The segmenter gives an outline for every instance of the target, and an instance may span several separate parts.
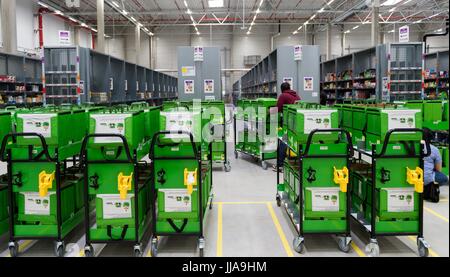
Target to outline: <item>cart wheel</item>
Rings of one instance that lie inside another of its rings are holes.
[[[224,166],[224,168],[226,172],[230,172],[231,170],[231,165],[228,163],[227,162]]]
[[[268,163],[265,161],[261,161],[261,165],[264,170],[267,170],[268,168]]]
[[[201,248],[199,250],[199,257],[203,258],[204,256],[204,250],[205,249]]]
[[[235,152],[235,159],[238,159],[239,155],[239,154],[236,150]]]
[[[56,241],[58,242],[55,242],[55,246],[54,249],[55,256],[60,257],[64,257],[65,251],[65,246],[64,242],[60,241]]]
[[[142,257],[142,253],[141,250],[135,249],[134,252],[134,257]]]
[[[345,253],[347,253],[351,250],[350,249],[351,240],[348,241],[348,244],[347,242],[347,238],[345,237],[339,237],[338,240],[338,244],[339,250]]]
[[[366,249],[365,249],[369,257],[379,257],[380,253],[379,247],[377,242],[370,242],[366,247]]]
[[[202,237],[201,238],[200,237],[198,241],[199,257],[204,257],[205,240],[203,237]]]
[[[423,240],[424,239],[418,239],[418,252],[420,257],[428,257],[429,255],[429,247],[426,242],[425,244]]]
[[[86,247],[85,245],[84,253],[85,257],[94,257],[94,247],[93,249],[92,245],[87,245]]]
[[[296,252],[300,254],[304,252],[304,238],[302,237],[295,237],[293,243],[293,247]]]
[[[158,253],[158,242],[157,238],[153,238],[151,244],[151,256],[153,257],[157,257]]]
[[[278,207],[281,207],[281,199],[279,195],[277,195],[276,198],[276,202]]]
[[[9,248],[10,256],[13,257],[17,257],[18,255],[19,247],[18,243],[14,241],[15,242],[10,242],[9,244]]]

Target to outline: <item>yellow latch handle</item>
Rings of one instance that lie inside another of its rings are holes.
[[[407,167],[407,182],[412,185],[414,185],[415,191],[418,193],[423,193],[424,186],[423,175],[423,169],[419,167],[416,167],[416,169],[412,170],[411,169]]]
[[[118,190],[120,194],[120,199],[124,200],[127,196],[127,192],[131,190],[132,179],[133,173],[130,173],[132,174],[128,176],[124,175],[121,171],[118,176]]]
[[[349,173],[348,168],[344,166],[343,169],[339,170],[334,167],[334,179],[333,181],[340,186],[340,191],[346,193],[347,191],[347,187],[349,180]]]
[[[193,190],[193,186],[196,186],[197,184],[197,174],[198,170],[196,167],[195,171],[189,171],[186,167],[184,170],[184,185],[187,186],[188,193],[191,194],[192,194]]]
[[[48,190],[52,188],[52,184],[55,178],[55,172],[51,173],[52,174],[47,174],[45,170],[39,173],[39,194],[42,198],[43,197],[47,196],[48,192]]]

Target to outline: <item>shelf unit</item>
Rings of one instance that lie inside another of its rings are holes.
[[[0,106],[13,105],[17,106],[38,105],[42,102],[42,93],[43,87],[40,79],[41,73],[40,61],[39,59],[23,56],[0,53],[0,76],[3,76],[0,79]]]
[[[424,65],[423,52],[423,43],[392,43],[380,45],[330,60],[321,63],[321,93],[327,96],[329,104],[348,102],[369,102],[411,100],[422,98],[423,88],[423,82],[422,69]]]
[[[448,98],[449,90],[449,50],[430,53],[425,54],[424,81],[424,99],[432,99],[439,98],[440,95],[445,92],[446,94],[446,98]]]
[[[107,55],[83,47],[52,47],[45,48],[42,63],[42,74],[45,79],[44,86],[44,103],[59,104],[65,103],[79,104],[88,102],[98,104],[109,104],[128,103],[138,101],[144,101],[156,105],[160,104],[165,100],[172,100],[177,98],[177,78]]]
[[[245,99],[268,98],[276,98],[281,93],[279,88],[286,79],[292,81],[292,89],[297,92],[303,101],[312,102],[319,102],[320,69],[318,65],[320,60],[319,46],[302,45],[302,55],[301,60],[295,60],[294,46],[283,46],[276,49],[247,72],[240,80],[240,97]],[[312,88],[305,89],[305,82],[306,78],[311,78]]]

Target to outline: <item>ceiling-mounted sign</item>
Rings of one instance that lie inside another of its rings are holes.
[[[70,35],[70,31],[60,30],[59,33],[59,41],[60,45],[70,45],[71,43]]]
[[[303,52],[302,45],[295,45],[294,48],[294,60],[299,61],[297,60],[302,60],[303,58]]]
[[[214,93],[214,80],[204,80],[204,93],[210,93],[208,94]]]
[[[399,42],[409,42],[409,37],[410,33],[409,26],[406,25],[399,28]]]
[[[194,94],[194,80],[184,80],[184,93],[187,94]]]
[[[198,47],[194,47],[194,61],[203,61],[204,59],[204,47],[200,46],[196,46]]]

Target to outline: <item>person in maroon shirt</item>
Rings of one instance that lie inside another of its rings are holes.
[[[286,82],[281,85],[281,94],[278,99],[277,104],[278,113],[283,113],[283,109],[284,105],[294,104],[301,99],[295,91],[291,90],[290,84]],[[287,146],[284,142],[280,142],[280,146],[278,150],[278,155],[277,166],[273,167],[274,171],[278,170],[277,169],[281,171],[283,166],[284,161],[286,157]],[[280,126],[282,126],[282,122],[280,122]]]

